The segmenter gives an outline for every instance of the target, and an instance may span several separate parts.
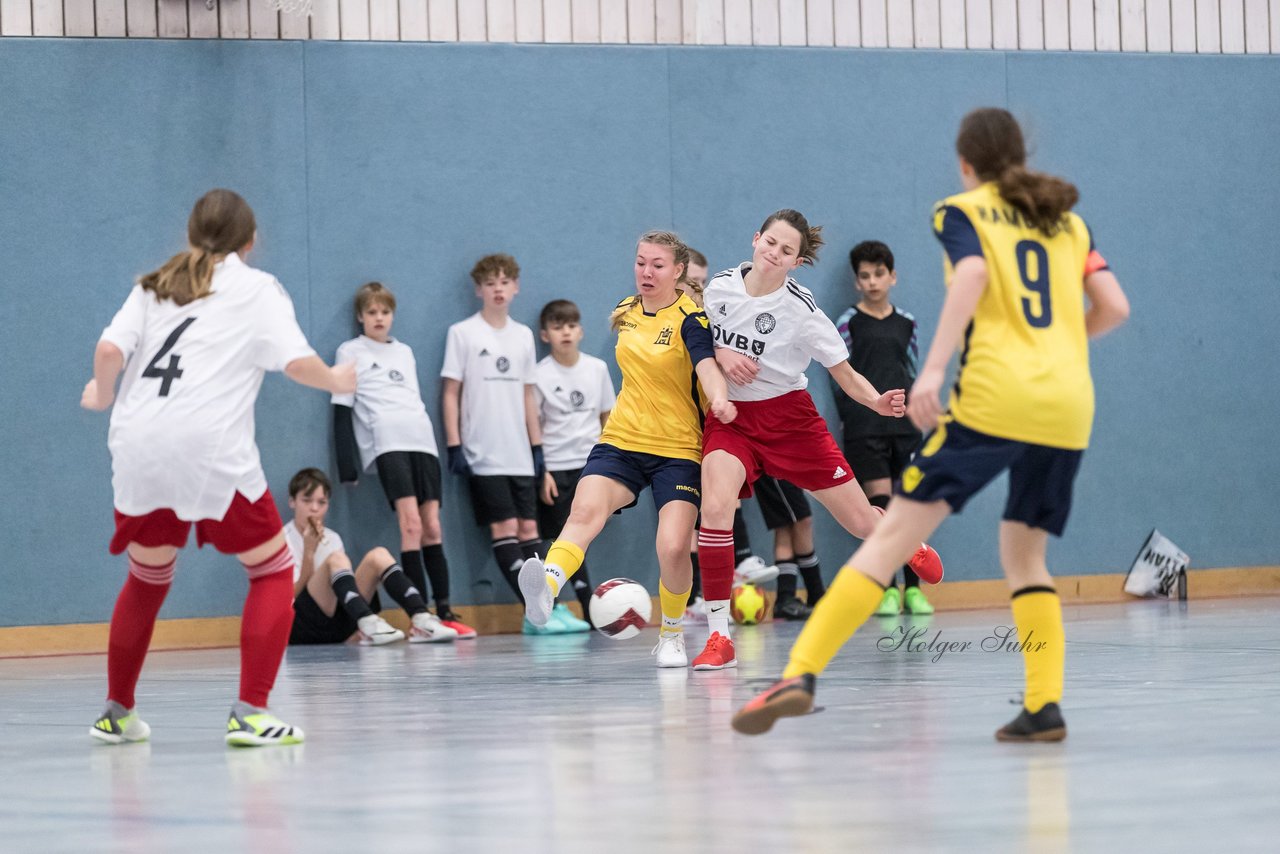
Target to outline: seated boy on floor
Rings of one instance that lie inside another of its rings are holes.
[[[332,489],[328,476],[314,467],[296,472],[289,484],[289,506],[294,518],[285,524],[285,535],[295,562],[294,617],[289,644],[318,644],[343,643],[354,634],[362,645],[380,645],[404,639],[404,634],[375,613],[380,607],[376,591],[379,583],[411,618],[410,643],[453,640],[455,633],[445,636],[431,629],[427,604],[388,550],[379,546],[369,551],[354,570],[339,535],[324,526]]]

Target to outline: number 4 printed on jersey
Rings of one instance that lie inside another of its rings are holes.
[[[159,368],[159,362],[176,344],[181,335],[194,323],[197,318],[192,317],[185,320],[167,337],[162,346],[144,370],[140,376],[151,378],[158,378],[162,380],[158,396],[168,396],[172,383],[183,376],[183,370],[179,367],[180,355],[170,355],[168,365],[163,368]]]

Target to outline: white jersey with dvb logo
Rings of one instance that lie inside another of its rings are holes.
[[[567,471],[582,468],[601,433],[600,413],[612,410],[617,400],[606,362],[589,355],[580,354],[577,363],[570,367],[563,366],[550,354],[537,364],[535,386],[542,426],[542,441],[547,469],[551,471]]]
[[[215,267],[211,295],[181,306],[135,287],[100,339],[118,346],[128,360],[111,417],[109,445],[113,460],[114,508],[127,515],[138,516],[167,507],[183,520],[222,519],[237,491],[253,502],[268,488],[254,439],[254,406],[265,371],[282,371],[291,361],[315,355],[297,323],[292,302],[280,283],[270,274],[247,266],[233,253]]]
[[[364,471],[372,470],[377,456],[393,451],[422,452],[438,457],[438,448],[433,428],[421,397],[415,359],[411,347],[394,339],[383,343],[361,335],[342,344],[337,351],[336,364],[355,362],[357,372],[357,392],[353,395],[333,395],[332,404],[354,407],[355,434]]]
[[[462,450],[475,475],[532,476],[534,472],[524,405],[525,386],[535,383],[536,355],[532,330],[511,318],[501,330],[491,326],[478,313],[449,327],[441,377],[462,382],[460,414]]]
[[[744,386],[729,383],[730,400],[752,401],[768,399],[808,387],[805,372],[812,359],[829,368],[845,360],[849,354],[834,324],[817,305],[811,292],[789,277],[778,291],[759,297],[751,297],[746,292],[743,277],[752,267],[748,262],[718,274],[707,284],[704,295],[704,310],[711,325],[715,345],[745,354],[759,364],[760,370],[752,382]]]

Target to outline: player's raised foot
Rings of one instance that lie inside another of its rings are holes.
[[[935,609],[919,587],[914,586],[906,588],[904,599],[904,609],[908,614],[924,616],[933,614]]]
[[[734,585],[748,584],[762,584],[776,579],[780,573],[776,565],[766,565],[764,559],[753,555],[739,562],[734,572]]]
[[[361,618],[357,621],[359,631],[359,646],[377,646],[403,640],[405,636],[403,632],[395,628],[378,615],[371,614]]]
[[[791,621],[804,621],[812,614],[812,608],[795,596],[780,598],[774,603],[773,618]]]
[[[683,619],[685,623],[707,623],[706,602],[703,597],[699,596],[691,600],[686,608]]]
[[[455,629],[446,625],[436,616],[428,612],[422,612],[412,616],[409,637],[409,643],[434,643],[451,642],[459,638],[459,632]]]
[[[651,653],[656,656],[656,666],[660,668],[686,668],[689,663],[683,633],[662,633]]]
[[[531,557],[524,561],[519,572],[518,579],[519,588],[525,600],[525,618],[536,627],[546,626],[554,606],[554,597],[547,583],[544,564],[539,557]]]
[[[1024,707],[1016,718],[995,732],[996,740],[1004,742],[1056,742],[1064,740],[1066,736],[1066,725],[1057,703],[1046,703],[1037,713],[1031,713]]]
[[[304,740],[304,734],[301,728],[287,724],[264,709],[260,709],[238,701],[232,708],[227,725],[226,743],[230,746],[241,747],[282,746],[301,744]]]
[[[937,584],[942,580],[944,573],[943,565],[939,555],[932,547],[925,543],[921,543],[921,545],[908,561],[908,565],[919,577],[923,581],[930,584]]]
[[[146,741],[150,734],[150,727],[138,717],[136,710],[127,710],[114,701],[109,701],[103,713],[90,730],[90,735],[103,742],[110,744],[120,744]]]
[[[902,607],[902,594],[896,586],[890,586],[885,591],[878,607],[875,612],[875,616],[886,617],[896,617],[901,613]]]
[[[579,633],[591,631],[591,624],[577,617],[562,603],[557,603],[554,607],[547,627],[556,626],[560,628],[561,633]]]
[[[709,638],[702,652],[692,662],[693,669],[697,671],[718,670],[737,666],[735,650],[731,639],[717,632],[713,632]]]
[[[447,608],[443,609],[437,607],[437,615],[442,625],[456,632],[456,639],[465,640],[475,639],[478,633],[476,629],[465,623],[460,620],[457,615]]]
[[[732,727],[741,734],[758,735],[769,731],[778,718],[808,714],[813,708],[816,680],[813,674],[804,674],[788,679],[782,679],[742,707],[732,720]]]

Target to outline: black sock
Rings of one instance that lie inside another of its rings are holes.
[[[697,552],[691,552],[692,578],[692,585],[690,590],[689,599],[691,601],[702,595],[700,566],[699,561],[699,557]]]
[[[873,506],[886,510],[890,502],[891,495],[878,495],[869,498],[869,503]],[[904,566],[906,573],[905,578],[907,582],[907,586],[911,586],[913,578],[918,587],[918,577],[908,568]],[[891,579],[889,586],[895,586],[896,580],[896,573],[895,579]]]
[[[815,553],[811,553],[803,555],[796,555],[795,559],[799,572],[803,578],[807,594],[806,603],[812,608],[824,594],[826,589],[822,577],[819,562]]]
[[[430,580],[432,598],[435,600],[437,611],[449,612],[450,586],[448,565],[442,544],[436,544],[423,546],[421,553],[425,566],[425,571]],[[427,598],[427,591],[423,589],[423,599]]]
[[[429,590],[424,560],[424,552],[420,549],[415,550],[405,550],[401,552],[400,565],[408,579],[419,592],[424,600],[429,600]]]
[[[535,557],[544,559],[549,549],[548,543],[539,538],[535,539],[519,541],[519,546],[524,559]]]
[[[903,565],[904,584],[904,588],[919,587],[919,576],[911,569],[909,565]]]
[[[338,602],[354,621],[373,614],[368,604],[359,593],[354,575],[349,568],[338,572],[331,577],[331,585],[336,595]]]
[[[732,529],[734,538],[735,552],[735,562],[739,563],[752,555],[746,523],[741,506],[735,510]]]
[[[492,549],[494,557],[503,578],[510,586],[523,605],[524,599],[519,587],[518,574],[524,559],[519,542],[515,537],[509,537],[492,540]]]
[[[593,625],[590,615],[589,604],[594,591],[589,581],[585,576],[585,565],[573,577],[570,582],[573,588],[573,592],[581,606],[584,620]]]
[[[402,570],[399,564],[393,564],[381,573],[380,582],[386,591],[405,611],[411,617],[427,610],[426,602],[422,594],[413,584]]]
[[[776,564],[779,571],[777,582],[777,600],[782,601],[796,597],[798,578],[798,568],[794,558],[789,559],[777,559]]]

